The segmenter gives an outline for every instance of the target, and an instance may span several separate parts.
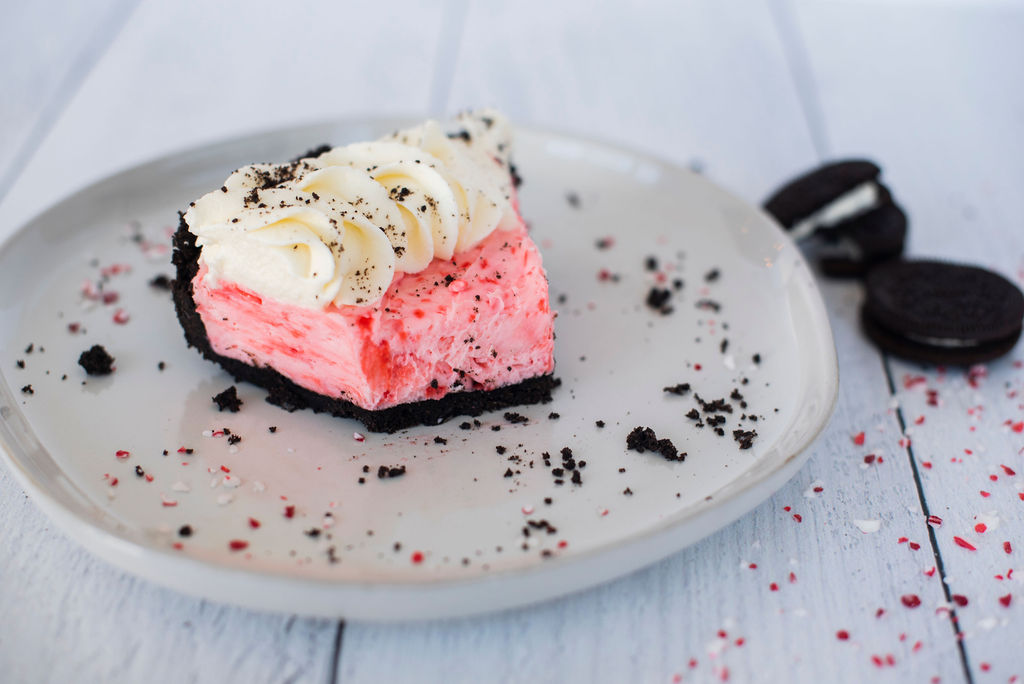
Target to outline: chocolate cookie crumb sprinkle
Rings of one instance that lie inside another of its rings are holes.
[[[667,315],[673,312],[673,308],[669,303],[672,295],[670,290],[656,287],[652,287],[649,291],[645,301],[646,305],[652,309],[663,315]]]
[[[687,454],[683,451],[681,454],[669,439],[658,439],[652,428],[637,426],[628,434],[626,444],[628,449],[642,453],[649,451],[661,454],[667,461],[684,461]]]
[[[739,448],[743,450],[751,448],[753,441],[757,436],[757,432],[754,430],[745,431],[740,429],[733,430],[733,436],[735,440],[739,445]]]
[[[406,468],[404,465],[396,466],[389,466],[381,465],[376,472],[379,479],[394,478],[403,476],[406,472]]]
[[[155,289],[165,290],[169,291],[171,288],[171,280],[166,274],[159,274],[150,280],[148,284]]]
[[[88,375],[95,376],[109,375],[114,371],[113,367],[114,359],[102,345],[93,345],[90,349],[84,352],[79,356],[78,363],[85,371]]]
[[[217,405],[219,412],[228,411],[234,413],[238,412],[243,403],[237,394],[236,386],[232,385],[220,393],[212,397],[212,401]]]

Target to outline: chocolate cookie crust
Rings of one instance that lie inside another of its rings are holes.
[[[173,301],[188,345],[197,349],[205,358],[218,364],[238,380],[252,383],[268,390],[267,401],[290,411],[307,408],[345,418],[353,418],[359,421],[370,431],[391,433],[415,425],[435,425],[460,415],[477,416],[485,412],[512,406],[551,402],[551,391],[561,383],[550,374],[533,378],[489,391],[470,391],[450,393],[439,399],[414,402],[375,411],[367,410],[343,399],[329,397],[299,386],[270,367],[257,367],[217,354],[211,347],[206,329],[196,309],[192,281],[198,272],[198,259],[200,252],[183,216],[179,214],[179,226],[173,238],[173,263],[176,269],[176,277],[172,284]]]

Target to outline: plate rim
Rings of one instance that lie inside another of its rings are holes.
[[[790,480],[810,456],[810,448],[829,424],[838,401],[839,373],[835,342],[822,295],[802,252],[769,214],[721,186],[671,160],[615,142],[546,127],[516,125],[515,130],[549,140],[554,139],[594,146],[688,175],[714,188],[733,202],[758,215],[793,251],[798,268],[807,275],[804,287],[813,314],[823,325],[817,328],[829,375],[815,380],[826,388],[826,399],[812,431],[774,466],[746,482],[732,480],[712,494],[731,489],[724,498],[700,502],[680,511],[685,517],[672,517],[649,528],[566,557],[557,557],[526,567],[500,569],[467,578],[393,579],[370,582],[294,576],[275,570],[230,567],[155,546],[141,544],[80,515],[69,503],[58,498],[20,461],[32,458],[11,428],[9,415],[0,416],[0,454],[21,487],[66,536],[108,563],[124,571],[193,596],[268,611],[297,612],[278,600],[238,601],[185,580],[190,576],[214,573],[214,584],[227,586],[240,580],[271,584],[278,589],[316,594],[329,589],[343,594],[354,592],[407,594],[402,600],[422,598],[421,594],[456,591],[511,581],[528,582],[569,575],[575,581],[565,590],[557,581],[523,601],[513,598],[458,610],[449,605],[439,615],[429,611],[395,611],[354,616],[360,619],[386,621],[468,616],[534,604],[552,598],[579,592],[643,569],[717,532],[755,508]],[[14,229],[0,244],[0,261],[28,233],[52,211],[106,184],[116,184],[135,173],[171,161],[242,144],[329,129],[406,125],[412,117],[390,116],[358,116],[276,127],[194,145],[154,156],[69,191]],[[675,537],[680,538],[657,551],[643,554],[643,561],[629,563],[629,569],[590,571],[587,579],[576,576],[576,569],[605,556],[619,554]],[[301,614],[348,618],[333,602],[322,610],[298,610]],[[0,398],[17,409],[8,381],[0,369]],[[15,447],[21,447],[21,457],[15,457]],[[699,525],[706,518],[712,518],[711,524]]]

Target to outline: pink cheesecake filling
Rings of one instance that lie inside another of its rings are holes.
[[[214,352],[253,365],[271,367],[298,385],[327,396],[344,399],[370,411],[442,396],[455,391],[489,390],[553,372],[553,315],[549,306],[547,282],[539,252],[523,226],[509,231],[494,231],[478,245],[448,260],[435,259],[423,272],[396,275],[384,297],[372,306],[335,306],[314,310],[272,301],[232,283],[221,281],[213,288],[204,282],[206,267],[202,266],[193,281],[194,299]]]

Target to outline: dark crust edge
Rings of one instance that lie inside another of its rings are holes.
[[[176,312],[188,345],[197,349],[205,358],[218,364],[239,381],[249,382],[268,390],[267,401],[290,411],[306,408],[360,421],[369,431],[392,433],[401,429],[418,425],[436,425],[458,416],[478,416],[485,412],[520,405],[549,403],[552,399],[551,392],[562,383],[550,374],[528,379],[522,382],[488,391],[471,391],[450,393],[436,400],[425,400],[374,411],[365,409],[343,399],[329,397],[299,386],[270,367],[258,367],[217,354],[212,350],[206,329],[196,309],[192,282],[198,271],[198,258],[200,252],[183,216],[179,213],[179,226],[173,237],[172,262],[176,268],[176,277],[171,286]]]

